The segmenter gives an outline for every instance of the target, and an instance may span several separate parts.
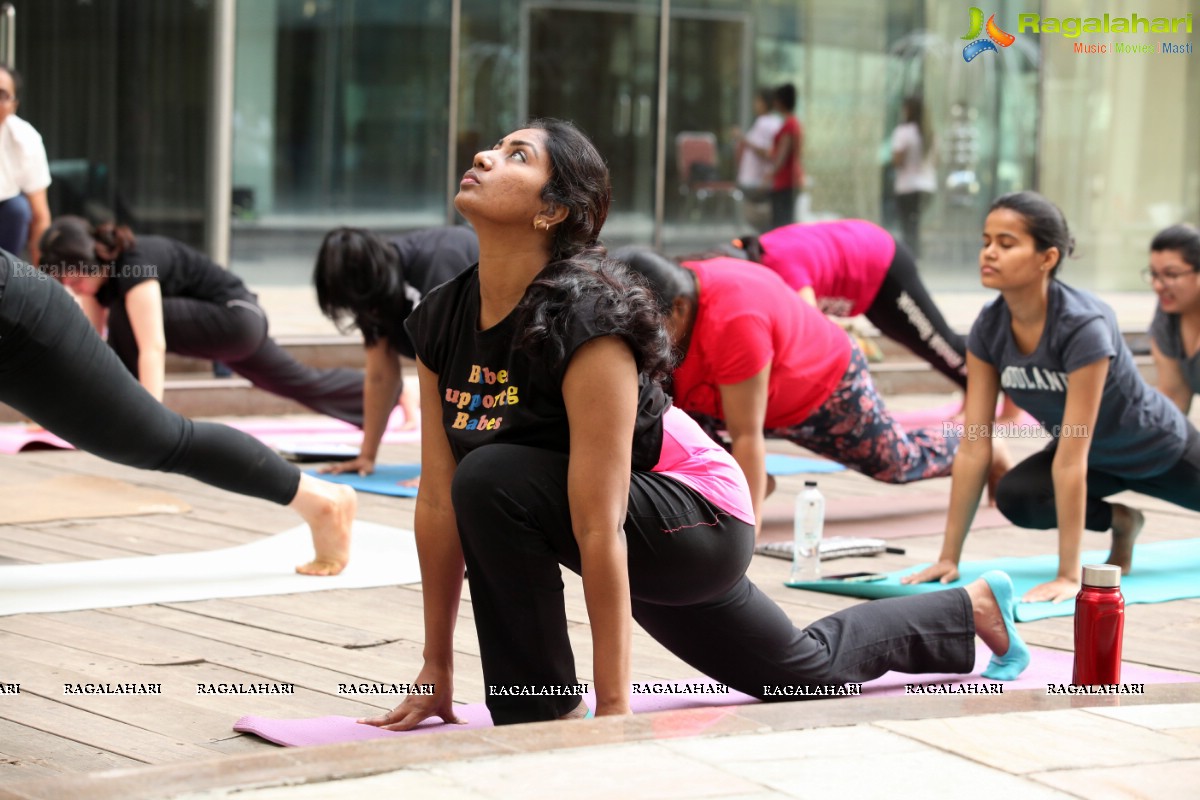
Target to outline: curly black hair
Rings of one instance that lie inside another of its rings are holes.
[[[550,264],[531,283],[521,304],[522,313],[517,344],[545,357],[557,367],[565,357],[565,341],[573,315],[585,314],[593,318],[592,327],[603,334],[620,336],[632,350],[640,373],[655,382],[662,382],[676,365],[672,347],[657,300],[641,278],[624,264],[605,258],[564,260]]]

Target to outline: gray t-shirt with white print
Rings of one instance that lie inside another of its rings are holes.
[[[1166,356],[1178,361],[1185,378],[1193,393],[1200,393],[1200,351],[1188,358],[1180,330],[1180,315],[1167,313],[1158,307],[1150,327],[1150,333],[1159,350]]]
[[[1038,421],[1054,438],[1049,447],[1054,448],[1059,438],[1080,433],[1062,428],[1069,373],[1107,357],[1110,362],[1089,452],[1089,467],[1124,477],[1141,478],[1157,475],[1173,467],[1185,451],[1189,425],[1179,409],[1143,380],[1124,341],[1111,308],[1090,294],[1052,279],[1049,290],[1046,320],[1041,339],[1032,354],[1022,355],[1012,334],[1010,311],[1001,297],[986,305],[971,329],[967,347],[975,356],[994,366],[1000,374],[1001,389]]]

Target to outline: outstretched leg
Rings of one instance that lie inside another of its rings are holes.
[[[966,386],[966,338],[951,329],[933,300],[921,279],[912,255],[902,242],[897,241],[895,255],[877,294],[864,316],[886,336],[901,344],[928,363],[964,390]]]
[[[332,574],[343,566],[356,497],[301,481],[301,473],[259,441],[225,425],[192,421],[166,408],[147,393],[97,334],[68,293],[54,281],[14,275],[7,261],[0,261],[0,272],[8,272],[0,301],[0,399],[80,449],[127,466],[182,474],[226,490],[294,507],[312,525],[318,561],[325,564],[324,574]]]

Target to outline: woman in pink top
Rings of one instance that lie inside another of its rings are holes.
[[[945,436],[940,426],[907,432],[891,418],[871,381],[864,356],[840,327],[803,302],[772,271],[727,256],[678,264],[643,248],[627,248],[613,255],[641,274],[655,291],[682,359],[671,377],[674,403],[708,424],[710,433],[723,426],[732,441],[732,454],[746,474],[760,528],[762,499],[769,493],[765,462],[765,438],[785,438],[883,482],[905,483],[949,474],[959,439]]]
[[[827,314],[842,317],[863,315],[887,337],[899,342],[965,390],[966,382],[966,340],[949,327],[921,280],[910,250],[879,225],[863,220],[840,220],[828,222],[786,225],[757,237],[744,237],[740,243],[748,259],[763,264],[779,274],[794,291]]]

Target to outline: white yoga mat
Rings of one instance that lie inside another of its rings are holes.
[[[295,574],[294,567],[312,560],[313,552],[309,530],[303,525],[246,545],[209,551],[39,565],[0,565],[0,615],[65,611],[221,598],[244,597],[416,583],[421,580],[413,532],[374,523],[355,521],[350,562],[340,576],[318,577]]]

